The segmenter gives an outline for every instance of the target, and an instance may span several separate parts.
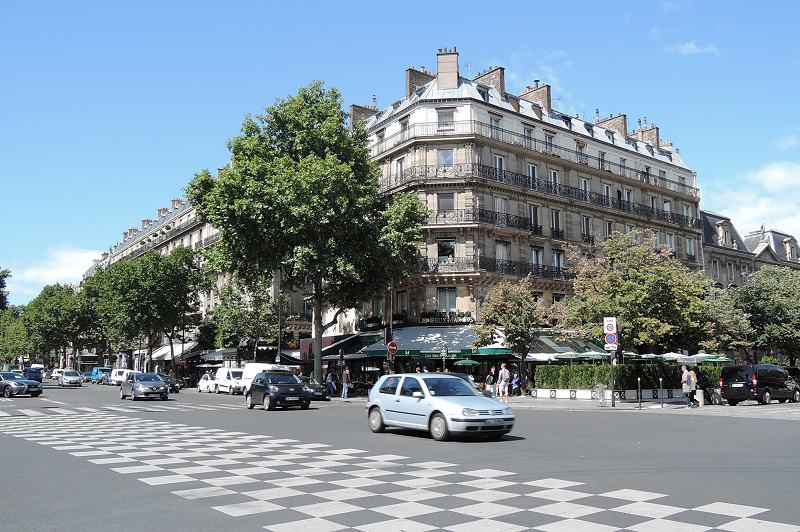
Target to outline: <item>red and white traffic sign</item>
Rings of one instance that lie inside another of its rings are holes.
[[[397,353],[398,348],[397,344],[393,341],[392,341],[387,344],[387,349],[388,353],[393,354]]]
[[[612,334],[617,332],[617,321],[615,317],[604,317],[603,321],[604,321],[603,329],[605,334],[612,333]]]
[[[616,344],[617,340],[617,339],[616,335],[612,333],[609,333],[605,335],[605,342],[608,344]]]
[[[181,358],[179,362],[181,364],[179,365],[185,366],[187,362],[185,358]]]

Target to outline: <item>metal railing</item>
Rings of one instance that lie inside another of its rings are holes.
[[[422,258],[418,259],[418,271],[422,274],[453,273],[470,273],[485,272],[521,276],[531,276],[536,278],[572,281],[576,274],[568,268],[535,264],[526,262],[505,260],[486,257],[456,257],[442,262],[438,259]]]
[[[703,226],[700,219],[679,214],[581,189],[532,177],[507,170],[499,170],[490,166],[471,163],[461,163],[450,166],[424,165],[408,167],[401,172],[381,181],[379,185],[382,193],[407,184],[439,179],[482,179],[515,187],[538,191],[542,193],[614,209],[624,212],[678,225],[699,229]]]
[[[420,123],[411,125],[395,135],[380,138],[376,143],[369,147],[371,157],[375,157],[388,150],[411,139],[421,139],[448,136],[479,136],[489,138],[548,156],[598,169],[689,196],[698,197],[699,193],[697,188],[684,183],[653,175],[645,170],[640,170],[609,161],[604,157],[599,157],[554,144],[549,141],[541,140],[519,133],[495,127],[483,122],[475,121],[457,121],[440,123]]]
[[[438,211],[434,211],[428,216],[427,225],[446,225],[470,223],[484,223],[531,232],[533,234],[541,234],[541,226],[534,225],[530,218],[499,212],[476,208],[460,209]]]

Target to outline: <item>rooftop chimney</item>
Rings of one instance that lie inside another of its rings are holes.
[[[438,89],[451,89],[458,88],[459,77],[458,54],[455,48],[451,50],[445,49],[439,49],[437,56],[438,82]]]
[[[627,124],[627,118],[625,114],[620,114],[615,117],[611,116],[609,118],[598,121],[598,124],[607,129],[617,132],[624,139],[626,139],[628,135]]]
[[[546,115],[550,115],[552,113],[551,100],[551,94],[550,85],[546,84],[539,86],[539,80],[535,80],[535,88],[525,90],[519,97],[523,99],[537,104],[542,107],[543,110]]]

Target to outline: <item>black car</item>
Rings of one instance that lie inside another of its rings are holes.
[[[43,379],[43,374],[42,370],[38,368],[26,367],[23,371],[23,375],[27,380],[31,380],[36,381],[41,383]]]
[[[796,366],[788,366],[784,368],[795,381],[796,382],[800,385],[800,367]]]
[[[720,389],[722,397],[727,400],[729,405],[734,406],[743,400],[756,400],[763,404],[769,404],[774,398],[783,403],[787,400],[794,402],[800,402],[800,387],[786,370],[776,365],[766,364],[753,364],[751,365],[740,365],[724,367],[721,372],[720,383]]]
[[[311,389],[312,396],[311,399],[314,400],[319,400],[330,401],[330,398],[327,393],[327,387],[319,383],[314,379],[310,377],[304,376],[299,376],[300,380],[307,388]]]
[[[255,376],[245,395],[246,407],[251,410],[256,404],[263,404],[265,410],[273,410],[277,407],[287,407],[298,406],[305,410],[309,408],[312,395],[312,390],[301,381],[297,376],[290,372],[268,371],[259,373]]]
[[[167,384],[170,393],[179,393],[180,389],[180,385],[176,379],[169,375],[159,373],[158,376]]]

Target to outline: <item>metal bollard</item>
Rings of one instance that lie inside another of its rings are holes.
[[[659,387],[660,391],[659,392],[661,403],[661,407],[662,409],[664,405],[663,400],[663,379],[661,378],[659,378]]]
[[[639,405],[638,407],[641,411],[641,378],[637,378],[637,383],[638,391],[637,396],[638,394],[638,401]]]

